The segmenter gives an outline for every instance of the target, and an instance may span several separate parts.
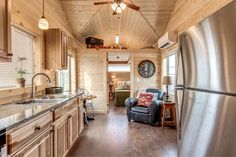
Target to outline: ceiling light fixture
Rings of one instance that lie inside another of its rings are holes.
[[[116,11],[117,5],[117,3],[112,3],[111,7],[113,11]]]
[[[49,24],[45,16],[44,15],[44,0],[43,1],[43,12],[42,16],[39,21],[38,26],[40,29],[45,30],[49,29]]]
[[[115,43],[118,44],[119,44],[119,37],[118,33],[115,37]]]
[[[123,10],[125,10],[127,6],[126,4],[122,2],[121,3],[117,3],[116,2],[112,3],[111,7],[113,11],[117,13],[117,14],[121,14]]]
[[[120,2],[120,6],[122,10],[125,10],[127,6],[126,4],[122,2],[121,4]]]

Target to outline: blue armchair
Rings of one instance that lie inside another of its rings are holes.
[[[128,121],[131,121],[131,119],[137,121],[150,124],[152,125],[159,124],[161,120],[161,111],[162,101],[165,94],[162,90],[150,88],[149,88],[144,92],[154,93],[158,93],[157,99],[152,101],[149,107],[141,106],[137,106],[138,102],[138,98],[127,98],[125,102],[126,109],[127,111],[127,115]]]

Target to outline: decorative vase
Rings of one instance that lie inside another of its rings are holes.
[[[16,84],[18,88],[22,88],[25,87],[25,81],[27,81],[23,78],[20,78],[16,80]]]

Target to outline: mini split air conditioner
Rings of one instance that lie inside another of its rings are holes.
[[[157,44],[154,45],[159,45],[157,46],[161,49],[165,49],[171,46],[177,42],[177,37],[175,33],[176,32],[168,32],[166,33],[158,40]]]

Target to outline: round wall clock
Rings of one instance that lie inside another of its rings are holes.
[[[139,63],[138,67],[138,71],[140,75],[141,76],[145,78],[149,78],[149,77],[153,76],[156,70],[155,64],[151,61],[149,60],[143,60],[143,61]]]

